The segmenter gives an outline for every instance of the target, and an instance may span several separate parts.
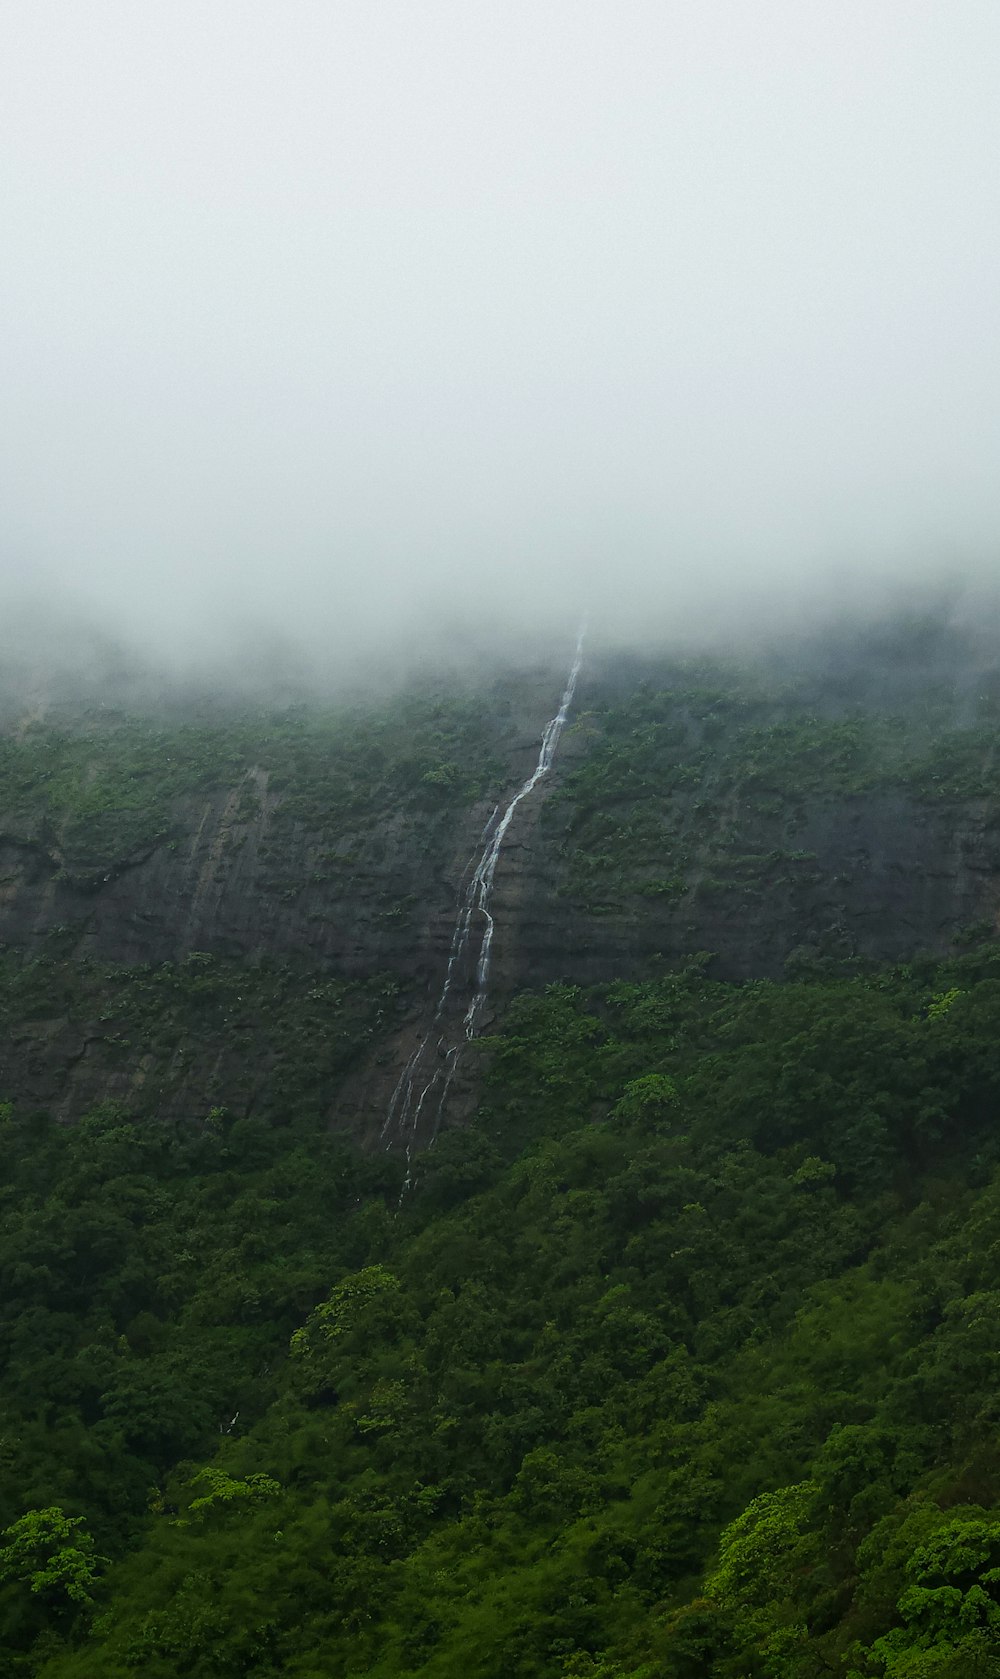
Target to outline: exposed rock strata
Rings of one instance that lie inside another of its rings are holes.
[[[373,1138],[393,1081],[440,990],[462,874],[475,851],[488,805],[420,825],[400,815],[342,845],[356,854],[349,870],[337,871],[324,836],[281,818],[281,799],[262,772],[251,773],[252,799],[243,798],[247,779],[176,806],[171,838],[123,859],[102,878],[80,880],[65,870],[57,842],[25,841],[0,830],[0,941],[28,955],[49,952],[123,965],[176,963],[195,951],[253,963],[284,958],[318,972],[356,980],[391,972],[403,985],[397,1019],[336,1099],[335,1116]],[[589,751],[586,726],[565,734],[553,774],[520,808],[500,855],[493,903],[497,930],[488,1029],[514,990],[564,979],[584,983],[647,975],[657,964],[696,951],[713,951],[720,976],[770,977],[822,956],[860,955],[886,961],[950,949],[960,928],[997,919],[1000,871],[1000,818],[986,800],[930,804],[899,790],[803,797],[794,818],[777,821],[769,840],[805,861],[761,880],[755,893],[713,893],[694,867],[677,902],[623,896],[595,913],[567,890],[571,830],[565,809],[547,802],[559,779]],[[4,1058],[5,1094],[76,1113],[104,1089],[138,1101],[159,1075],[140,1055],[112,1076],[102,1047],[109,1032],[94,1020],[56,1017],[21,1025]],[[513,790],[531,767],[557,679],[518,696],[508,787]],[[196,1108],[218,1090],[219,1068],[207,1063],[191,1068],[187,1097]],[[577,716],[602,695],[601,682],[585,672],[578,695]],[[472,1063],[456,1084],[456,1111],[472,1105]]]

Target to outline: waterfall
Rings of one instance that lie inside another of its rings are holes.
[[[431,1024],[404,1067],[392,1095],[381,1135],[388,1145],[398,1138],[407,1138],[407,1161],[427,1102],[435,1105],[432,1135],[436,1133],[464,1043],[476,1037],[478,1022],[487,998],[495,927],[491,904],[499,853],[517,808],[549,772],[574,697],[583,657],[585,626],[581,630],[559,709],[545,726],[535,767],[500,814],[500,806],[495,807],[483,830],[477,849],[464,872],[445,976]],[[470,995],[459,1029],[446,1024],[445,1015],[455,1015],[452,992],[469,970],[466,959],[475,926],[479,937],[478,953],[469,984]]]

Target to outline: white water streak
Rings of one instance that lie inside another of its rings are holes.
[[[445,978],[431,1024],[405,1065],[393,1093],[382,1130],[383,1140],[408,1134],[407,1159],[427,1100],[437,1094],[434,1135],[438,1127],[460,1056],[462,1043],[476,1037],[477,1025],[487,998],[495,924],[490,908],[500,849],[519,804],[530,795],[550,770],[575,692],[582,664],[585,626],[579,632],[575,655],[557,713],[544,728],[536,766],[497,819],[498,805],[483,828],[478,856],[470,877],[473,859],[465,870]],[[453,1035],[441,1029],[456,977],[464,967],[475,917],[482,916],[483,928],[469,1002],[464,1014],[461,1034]]]

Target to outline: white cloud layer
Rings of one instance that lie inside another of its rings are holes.
[[[201,658],[239,639],[274,633],[330,650],[332,660],[430,636],[433,625],[573,630],[581,606],[616,633],[655,637],[683,625],[906,577],[996,570],[1000,527],[1000,101],[1000,8],[989,0],[491,0],[8,0],[0,17],[0,139],[3,177],[0,602],[33,589],[158,649]]]

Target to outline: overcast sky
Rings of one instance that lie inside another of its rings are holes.
[[[34,584],[75,611],[79,600],[155,642],[196,650],[265,625],[342,651],[426,632],[427,615],[457,623],[542,620],[573,635],[582,603],[599,622],[654,635],[723,601],[941,568],[996,568],[1000,527],[1000,5],[988,0],[147,0],[0,0],[1,575],[6,596]]]

